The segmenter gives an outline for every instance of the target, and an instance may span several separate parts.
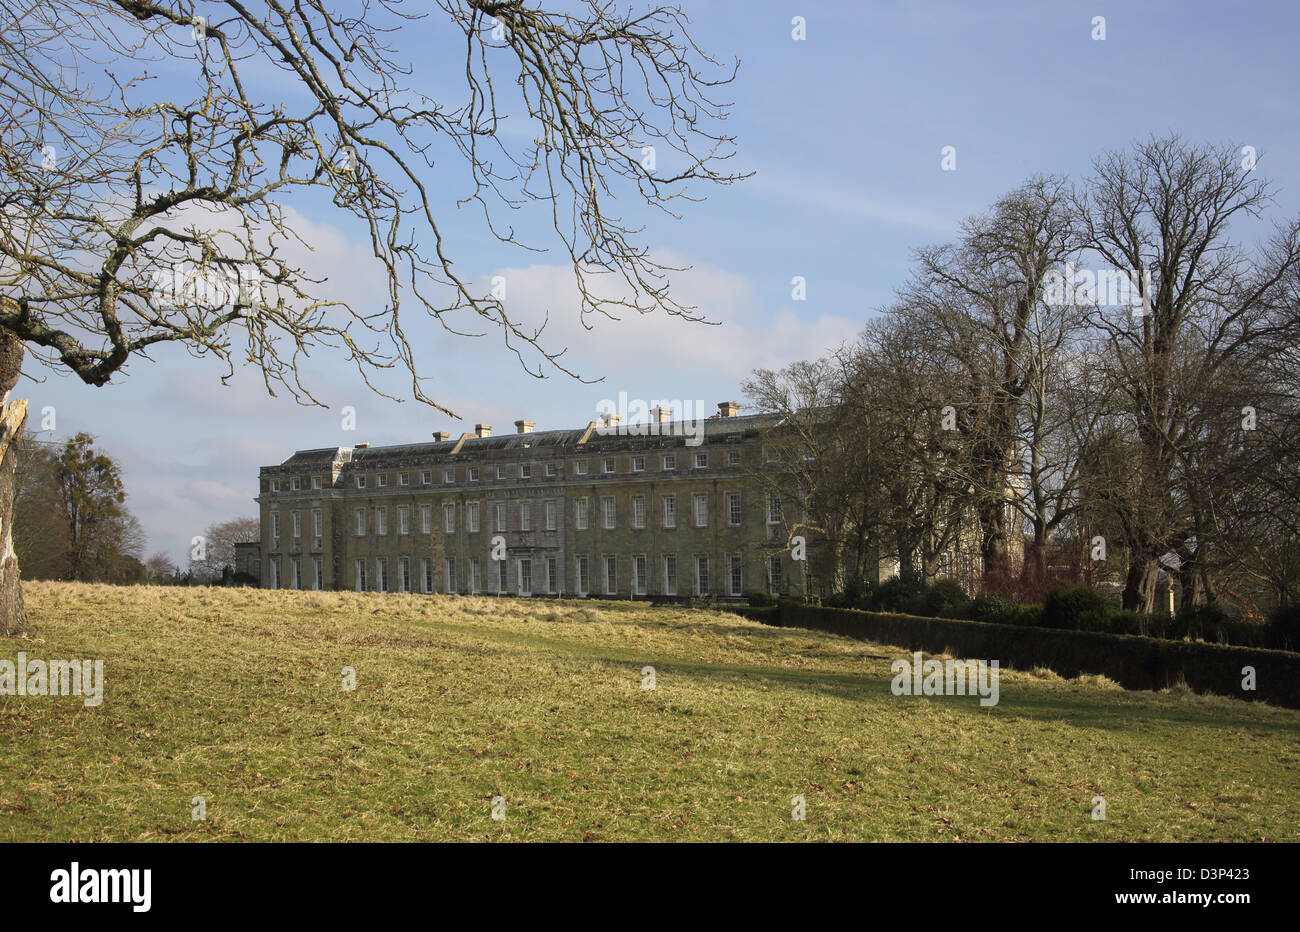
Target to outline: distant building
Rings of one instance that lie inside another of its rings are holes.
[[[654,409],[649,424],[620,425],[614,415],[581,429],[534,432],[531,420],[516,421],[514,434],[495,436],[483,423],[454,441],[445,433],[435,434],[433,442],[373,448],[366,445],[299,451],[279,465],[262,467],[259,479],[260,543],[238,546],[236,571],[250,573],[265,588],[611,597],[740,599],[755,591],[802,593],[804,567],[790,559],[778,500],[758,484],[762,431],[779,420],[772,414],[740,416],[737,403],[723,402],[718,414],[695,422],[673,421],[668,410]]]

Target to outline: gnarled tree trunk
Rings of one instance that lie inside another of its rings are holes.
[[[1144,554],[1135,548],[1129,559],[1125,588],[1122,597],[1122,607],[1127,610],[1149,613],[1155,611],[1156,584],[1158,580],[1158,560],[1148,552]]]
[[[30,630],[24,607],[17,555],[14,549],[12,536],[17,448],[26,421],[27,401],[20,399],[10,401],[9,395],[18,381],[24,353],[24,342],[6,330],[0,329],[0,635],[27,634]]]
[[[1007,501],[1003,496],[984,501],[978,509],[980,518],[982,538],[981,543],[981,554],[983,562],[983,577],[995,591],[1000,591],[1010,582],[1011,571],[1006,511]]]

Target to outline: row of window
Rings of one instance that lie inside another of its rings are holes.
[[[299,491],[303,489],[302,481],[302,477],[292,477],[289,481],[288,490]],[[311,476],[310,481],[312,490],[321,490],[323,485],[323,477],[319,476]],[[274,492],[278,492],[282,490],[282,480],[275,478],[270,480],[270,490]]]
[[[532,463],[521,463],[515,468],[511,465],[503,464],[493,467],[496,480],[532,479]],[[677,468],[677,454],[660,454],[660,469],[671,472]],[[637,473],[646,471],[647,455],[636,455],[631,457],[631,472]],[[606,457],[601,460],[602,474],[617,474],[616,457]],[[692,460],[694,468],[708,468],[708,452],[696,452]],[[574,475],[587,475],[589,462],[584,459],[573,460]],[[389,473],[374,473],[375,488],[388,487]],[[456,482],[456,467],[443,469],[443,482],[450,485]],[[481,466],[469,466],[468,482],[481,482]],[[735,466],[740,464],[740,450],[727,451],[727,465]],[[420,473],[420,485],[429,486],[433,484],[433,470],[425,470]],[[398,472],[397,485],[404,488],[410,486],[411,472]],[[549,478],[558,476],[558,463],[545,463],[545,476]],[[291,477],[287,491],[302,491],[302,477]],[[368,477],[365,473],[355,476],[356,488],[367,488]],[[274,477],[270,482],[270,491],[275,492],[282,491],[282,480]],[[322,477],[313,475],[310,479],[312,490],[322,489]]]
[[[516,558],[514,580],[509,579],[509,560],[490,560],[491,578],[485,581],[481,578],[479,557],[469,559],[465,580],[458,579],[456,557],[446,557],[443,562],[442,593],[479,594],[483,592],[529,596],[536,594],[565,595],[558,557]],[[398,557],[395,578],[390,578],[389,561],[384,557],[375,558],[372,574],[370,561],[359,559],[354,564],[353,585],[356,591],[435,592],[433,560],[419,560],[419,576],[413,580],[411,557]],[[591,587],[592,564],[588,555],[574,557],[573,595],[585,596],[594,594],[615,595],[620,594],[619,557],[605,554],[597,563],[602,589],[598,594]],[[295,589],[323,589],[322,559],[314,556],[309,567],[310,578],[304,578],[301,558],[289,560],[287,587]],[[649,557],[640,554],[629,557],[630,594],[638,597],[650,594]],[[661,573],[658,582],[659,595],[679,596],[678,555],[664,553],[660,558]],[[725,595],[739,598],[744,592],[743,562],[739,553],[727,554],[724,578]],[[696,554],[692,561],[691,594],[699,598],[711,595],[710,557]],[[767,591],[776,592],[781,585],[781,556],[771,556],[765,566]],[[270,562],[270,589],[282,588],[279,561]]]
[[[283,581],[280,577],[280,562],[274,558],[268,561],[268,582],[271,589],[287,588],[320,590],[324,588],[323,564],[321,557],[312,557],[309,570],[310,578],[304,578],[301,558],[291,558],[288,567],[288,579]]]
[[[708,493],[694,493],[691,497],[691,524],[698,529],[708,527],[709,515]],[[726,492],[723,497],[727,525],[734,527],[742,524],[741,492]],[[604,496],[600,500],[602,528],[610,530],[617,529],[617,507],[615,496]],[[643,494],[631,497],[631,528],[645,529],[647,517],[647,499]],[[662,495],[662,527],[669,530],[677,528],[677,495]],[[533,531],[534,502],[517,502],[516,530]],[[589,501],[586,497],[574,500],[574,520],[576,530],[588,530],[590,526]],[[465,529],[472,534],[480,531],[480,501],[464,503]],[[509,502],[492,503],[494,522],[493,530],[500,532],[511,530],[508,523]],[[543,530],[558,530],[558,502],[549,500],[543,502]],[[371,508],[359,507],[354,509],[355,536],[367,536]],[[388,506],[375,506],[374,511],[374,533],[379,536],[388,535]],[[443,504],[443,531],[448,534],[456,533],[457,509],[455,502]],[[410,534],[411,506],[396,506],[398,536]],[[420,534],[431,534],[433,530],[433,505],[419,505]],[[767,493],[767,524],[779,524],[781,520],[779,496]],[[323,537],[323,514],[321,509],[312,509],[311,516],[314,538]],[[271,535],[274,541],[281,536],[280,511],[270,511]],[[292,539],[301,538],[300,511],[290,511]]]
[[[323,513],[321,509],[312,509],[311,516],[314,537],[319,538],[323,536]],[[295,540],[301,537],[301,518],[300,511],[290,511],[291,535]],[[281,534],[281,520],[279,511],[270,511],[271,535],[273,539],[278,539]]]
[[[739,526],[742,522],[741,492],[728,492],[723,495],[727,526]],[[693,527],[708,527],[708,493],[694,493],[691,498],[691,512]],[[631,499],[631,525],[634,530],[646,528],[647,502],[645,495],[634,495]],[[600,499],[602,528],[612,530],[617,528],[617,509],[615,496],[605,496]],[[677,495],[662,495],[662,528],[669,529],[677,528]],[[534,502],[517,502],[517,531],[533,531]],[[585,497],[574,500],[574,518],[576,530],[588,530],[590,525],[589,500]],[[465,529],[471,533],[480,531],[480,502],[467,502],[464,506]],[[548,531],[558,530],[558,502],[549,500],[543,502],[543,528]],[[493,502],[494,531],[508,531],[508,502]],[[374,510],[374,532],[380,536],[388,534],[388,506],[375,506]],[[456,532],[457,506],[451,502],[443,504],[443,531],[448,534]],[[365,536],[368,529],[369,507],[354,508],[355,536]],[[768,492],[767,501],[767,524],[779,524],[781,519],[779,497]],[[420,534],[432,534],[433,505],[419,505]],[[410,506],[396,506],[398,535],[410,534]],[[320,538],[323,533],[323,515],[321,509],[312,509],[313,536]],[[301,538],[300,511],[291,511],[291,537]],[[272,539],[278,539],[281,533],[280,512],[271,511]]]

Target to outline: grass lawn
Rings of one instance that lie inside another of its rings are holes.
[[[104,701],[87,708],[80,697],[0,696],[0,840],[560,840],[1151,841],[1300,840],[1300,711],[1183,693],[1126,692],[1109,683],[1003,670],[999,705],[981,708],[976,697],[894,697],[888,664],[905,651],[808,631],[767,627],[729,614],[622,603],[135,587],[28,582],[25,599],[38,636],[25,640],[0,638],[0,659],[103,659]],[[794,795],[806,799],[806,820],[791,819]],[[1106,820],[1092,819],[1094,796],[1106,798]],[[655,690],[641,689],[645,665],[655,667]],[[506,798],[504,822],[490,815],[495,796]],[[196,795],[206,800],[205,820],[190,817]],[[355,668],[355,690],[343,689],[343,667]]]

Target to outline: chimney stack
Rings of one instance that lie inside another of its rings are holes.
[[[477,437],[482,438],[491,437],[491,425],[479,423],[475,425],[475,433]]]
[[[607,427],[615,427],[619,426],[621,419],[621,415],[614,413],[607,413],[603,415],[604,425]]]
[[[354,444],[354,449],[368,449],[370,445],[369,442],[358,442]]]
[[[732,401],[718,403],[719,417],[737,417],[739,409],[739,403]]]
[[[433,439],[438,442],[447,442],[450,438],[450,432],[438,431],[433,433]]]
[[[652,421],[656,423],[666,423],[671,421],[672,413],[672,409],[658,406],[651,410]]]
[[[523,434],[532,433],[536,422],[521,419],[514,422],[517,430],[517,434]]]

